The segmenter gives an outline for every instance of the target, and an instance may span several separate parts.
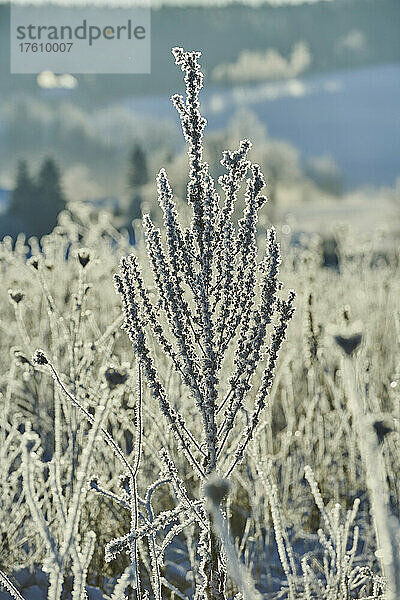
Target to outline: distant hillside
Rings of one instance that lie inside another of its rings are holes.
[[[337,0],[332,2],[274,7],[267,5],[254,8],[242,5],[231,5],[227,7],[163,7],[152,11],[152,75],[78,76],[80,86],[71,93],[71,99],[81,104],[102,104],[122,96],[152,93],[169,93],[181,88],[180,75],[170,58],[169,49],[176,44],[193,49],[200,49],[205,53],[202,62],[208,74],[217,66],[224,63],[234,63],[242,50],[259,51],[274,47],[282,56],[289,56],[295,44],[300,41],[306,41],[312,57],[309,72],[319,72],[374,64],[400,61],[400,44],[399,40],[400,0]],[[3,98],[13,92],[38,92],[34,75],[9,75],[9,5],[4,4],[0,6],[0,92]]]

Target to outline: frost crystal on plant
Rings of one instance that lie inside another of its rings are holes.
[[[115,275],[116,289],[122,298],[125,321],[123,327],[129,337],[148,384],[176,440],[201,483],[217,471],[228,478],[242,459],[254,435],[272,385],[276,363],[293,312],[294,292],[290,291],[286,300],[278,296],[282,286],[278,279],[280,252],[274,229],[268,231],[265,253],[261,257],[257,244],[258,214],[266,199],[261,193],[265,183],[259,165],[250,163],[247,156],[252,144],[243,139],[237,151],[225,151],[221,161],[227,172],[218,180],[223,193],[222,198],[203,158],[203,134],[206,122],[199,109],[199,93],[204,81],[199,64],[200,53],[174,48],[175,61],[185,74],[186,96],[174,95],[172,100],[179,114],[183,133],[188,145],[189,169],[187,201],[192,210],[192,220],[189,228],[182,227],[166,171],[162,169],[157,177],[159,202],[164,218],[164,235],[153,223],[150,215],[144,215],[143,224],[157,298],[152,300],[147,289],[135,254],[121,260],[119,273]],[[201,530],[203,588],[199,596],[212,600],[224,599],[226,573],[222,551],[209,520],[204,521],[199,512],[196,517]],[[198,438],[185,417],[171,402],[152,351],[152,337],[156,341],[190,395],[202,424],[203,436]],[[243,216],[236,222],[233,216],[241,185],[245,186]],[[247,394],[255,383],[259,387],[253,406],[247,406]],[[179,479],[176,468],[164,455],[169,475],[176,483]],[[247,426],[240,423],[243,409],[249,414]],[[224,451],[229,443],[232,448],[227,464]],[[230,361],[231,375],[223,371],[226,361]]]

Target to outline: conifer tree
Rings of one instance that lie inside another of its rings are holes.
[[[135,144],[131,152],[130,156],[130,160],[128,176],[128,183],[130,190],[134,192],[138,186],[145,185],[149,180],[149,175],[147,161],[147,157],[145,152],[140,144]]]
[[[128,211],[128,215],[130,220],[141,218],[141,208],[142,200],[141,187],[149,182],[149,176],[146,153],[139,144],[135,144],[131,152],[128,173],[128,185],[130,197],[130,202]]]
[[[22,223],[28,225],[27,220],[27,214],[28,208],[32,202],[35,194],[35,185],[33,180],[30,175],[28,165],[26,160],[20,160],[17,167],[15,186],[11,199],[10,205],[8,209],[8,214],[17,219]]]
[[[40,236],[50,232],[57,223],[57,216],[65,207],[66,200],[62,188],[60,171],[56,162],[51,158],[47,158],[43,162],[38,175],[37,186],[37,192],[35,212],[32,216],[32,221],[34,225],[34,234]]]
[[[16,219],[24,233],[28,236],[34,235],[38,237],[51,232],[57,222],[57,216],[65,207],[66,202],[62,188],[60,171],[55,161],[51,158],[46,158],[40,167],[36,182],[30,175],[27,162],[23,159],[18,164],[15,187],[13,192],[10,206],[7,215]]]

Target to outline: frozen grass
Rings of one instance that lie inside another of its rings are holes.
[[[135,353],[122,326],[123,316],[112,278],[121,257],[131,254],[127,237],[117,231],[106,214],[96,215],[77,203],[60,215],[59,226],[40,243],[30,240],[34,258],[26,261],[27,244],[21,236],[14,249],[7,238],[0,245],[1,408],[0,480],[1,568],[11,579],[18,565],[47,572],[49,599],[84,598],[86,586],[96,586],[117,600],[128,593],[134,598],[272,598],[337,600],[396,597],[397,587],[399,489],[397,483],[399,458],[399,257],[396,249],[377,259],[377,240],[361,240],[344,229],[337,232],[340,271],[323,268],[321,243],[316,235],[301,249],[284,248],[280,278],[297,292],[296,311],[274,372],[265,408],[253,420],[279,321],[279,311],[265,313],[268,324],[262,358],[250,355],[255,346],[252,327],[260,323],[263,292],[251,292],[252,270],[265,246],[265,234],[252,216],[246,221],[259,175],[256,166],[250,179],[242,226],[228,211],[229,233],[237,226],[245,250],[235,264],[245,286],[221,287],[222,306],[236,306],[225,318],[244,315],[235,332],[224,326],[217,330],[232,336],[223,356],[207,356],[211,346],[204,295],[183,262],[199,251],[196,272],[214,290],[220,272],[227,282],[231,254],[216,258],[223,248],[195,211],[194,191],[206,181],[213,203],[215,199],[199,155],[191,154],[191,188],[195,219],[178,253],[180,230],[171,230],[175,217],[164,172],[159,175],[159,192],[167,230],[168,260],[150,268],[147,255],[156,255],[160,248],[155,226],[146,219],[148,247],[140,237],[132,259],[122,265],[125,318]],[[249,369],[256,364],[236,410],[229,401],[218,411],[232,383],[232,369]],[[168,312],[187,310],[197,329],[184,333]],[[169,297],[156,279],[177,277]],[[273,230],[268,237],[267,258],[278,254]],[[220,361],[219,380],[214,381],[209,367]],[[269,260],[267,272],[269,286],[276,276]],[[195,148],[189,124],[186,128],[190,148]],[[225,155],[225,166],[232,169],[233,154]],[[185,129],[185,112],[178,98],[177,102]],[[196,377],[202,380],[196,404]],[[135,263],[142,266],[143,288]],[[145,302],[135,307],[135,293]],[[224,431],[224,408],[230,426]],[[207,210],[223,213],[216,204]],[[152,370],[157,367],[157,386]]]

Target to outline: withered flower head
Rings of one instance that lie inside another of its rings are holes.
[[[34,364],[43,366],[48,364],[48,360],[44,353],[41,349],[37,349],[34,354],[32,359]]]
[[[36,256],[32,256],[28,261],[28,265],[32,267],[33,269],[38,270],[39,266],[39,258]]]
[[[11,352],[14,357],[15,360],[18,365],[21,366],[28,364],[28,365],[32,366],[32,364],[30,360],[22,353],[20,349],[16,348],[12,348]]]
[[[8,292],[10,300],[11,301],[16,304],[18,304],[24,299],[25,295],[23,291],[19,290],[17,290],[9,289]]]
[[[113,388],[126,382],[128,378],[127,370],[123,369],[117,369],[113,366],[109,366],[105,372],[105,377],[107,381],[110,388]]]
[[[392,427],[386,422],[382,420],[378,420],[373,423],[373,426],[378,439],[378,443],[381,444],[383,443],[385,436],[394,431]]]
[[[335,335],[334,337],[335,341],[342,349],[346,354],[346,355],[351,356],[353,353],[359,346],[362,340],[362,333],[357,333],[347,336]]]
[[[86,248],[82,248],[80,249],[79,249],[77,254],[78,260],[83,269],[86,267],[90,260],[90,251]]]

